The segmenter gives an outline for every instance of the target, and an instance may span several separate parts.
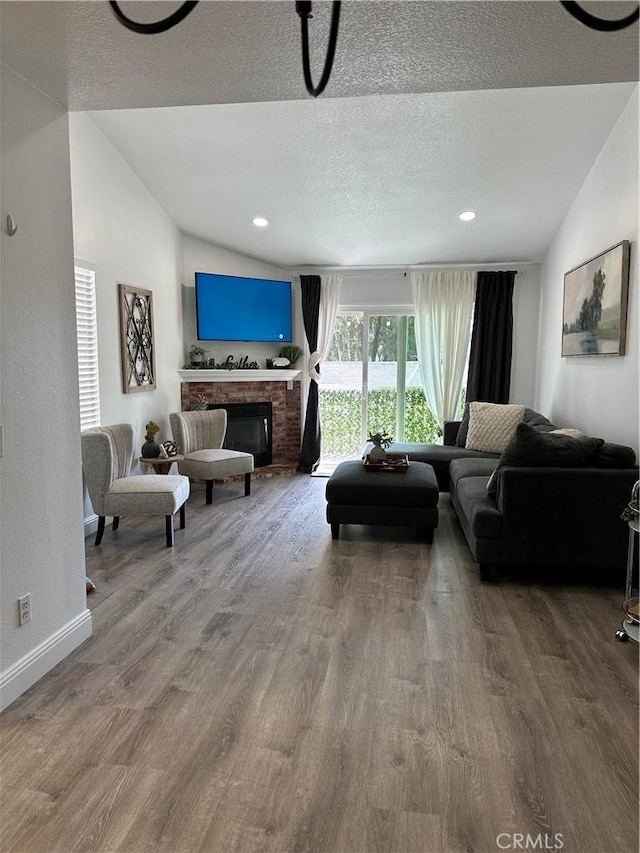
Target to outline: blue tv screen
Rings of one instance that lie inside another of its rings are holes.
[[[201,340],[292,343],[292,333],[292,282],[195,272],[197,324],[197,337]]]

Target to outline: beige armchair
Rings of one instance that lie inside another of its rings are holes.
[[[206,484],[206,503],[211,505],[213,480],[244,474],[245,497],[251,493],[251,474],[254,469],[254,458],[252,454],[233,450],[222,449],[227,427],[227,412],[223,409],[201,411],[175,412],[169,415],[173,437],[184,460],[178,463],[180,472],[188,477],[204,480]]]
[[[129,423],[93,428],[81,432],[81,443],[84,477],[94,511],[99,516],[95,544],[100,545],[104,533],[106,516],[113,516],[112,530],[117,531],[121,515],[164,515],[166,522],[166,544],[170,547],[174,545],[173,514],[180,509],[180,527],[185,528],[185,503],[190,493],[190,485],[187,477],[180,475],[147,475],[129,476],[133,457],[133,432]]]

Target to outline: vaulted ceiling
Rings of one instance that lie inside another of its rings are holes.
[[[105,2],[2,2],[2,61],[71,111],[86,111],[183,231],[278,265],[372,265],[536,260],[544,253],[630,96],[638,79],[638,24],[613,34],[588,30],[554,2],[455,2],[344,2],[334,70],[326,92],[316,101],[306,94],[302,77],[299,25],[293,2],[200,2],[189,17],[168,33],[150,36],[124,30]],[[326,45],[330,3],[316,3],[310,27],[314,76],[318,80]],[[123,12],[139,20],[157,20],[180,4],[121,1]],[[611,18],[629,14],[633,2],[582,3],[593,12]],[[464,225],[456,217],[464,207],[478,210],[475,222]],[[259,232],[250,222],[257,214],[269,218],[270,225]]]

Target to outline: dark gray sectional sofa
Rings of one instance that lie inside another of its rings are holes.
[[[569,467],[506,465],[497,471],[495,496],[487,495],[487,483],[500,459],[499,455],[469,450],[456,444],[461,421],[445,423],[444,445],[401,443],[391,446],[391,451],[408,453],[409,459],[430,463],[434,468],[440,489],[448,492],[474,558],[479,563],[481,580],[489,581],[495,566],[539,566],[623,573],[627,561],[628,527],[619,517],[630,499],[632,487],[640,476],[633,448],[605,442],[586,466]],[[528,408],[524,420],[538,431],[547,432],[555,429],[548,419]]]

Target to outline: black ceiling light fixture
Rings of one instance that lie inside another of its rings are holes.
[[[617,20],[605,19],[595,16],[585,10],[574,0],[559,0],[565,9],[575,18],[587,27],[597,30],[607,32],[617,31],[627,27],[638,21],[640,14],[640,5],[626,17]]]
[[[188,0],[181,5],[178,9],[166,18],[158,22],[146,23],[139,23],[129,18],[124,14],[115,0],[110,0],[110,5],[116,17],[123,26],[139,34],[158,34],[167,31],[182,21],[198,4],[198,0]]]
[[[332,7],[332,12],[328,47],[323,72],[319,84],[314,86],[310,69],[308,21],[312,16],[312,2],[295,2],[295,9],[301,21],[301,28],[303,71],[305,84],[309,94],[316,97],[324,91],[331,75],[337,42],[341,4],[338,0],[334,0]],[[161,21],[149,23],[140,23],[131,19],[124,14],[115,0],[109,0],[110,5],[118,21],[127,28],[139,34],[159,34],[167,31],[186,18],[198,3],[198,0],[189,0],[185,2],[174,12]]]
[[[316,97],[322,93],[328,84],[332,69],[337,42],[341,4],[340,0],[333,0],[329,39],[324,68],[318,85],[314,86],[310,67],[309,46],[309,19],[313,18],[311,0],[296,0],[295,9],[300,19],[304,82],[310,96]],[[112,11],[121,24],[134,32],[142,34],[159,34],[167,31],[185,19],[198,4],[198,0],[187,0],[173,13],[160,21],[148,23],[140,23],[131,19],[124,14],[115,0],[109,0]],[[640,16],[640,5],[624,18],[614,20],[600,18],[586,11],[574,0],[560,0],[561,4],[573,17],[591,29],[608,32],[621,30],[637,22]]]
[[[314,87],[310,68],[308,20],[312,17],[312,3],[307,0],[296,0],[295,7],[301,22],[301,32],[303,67],[304,80],[308,93],[315,98],[323,92],[329,80],[332,69],[337,41],[341,4],[338,0],[333,1],[328,48],[323,71],[320,82]]]

